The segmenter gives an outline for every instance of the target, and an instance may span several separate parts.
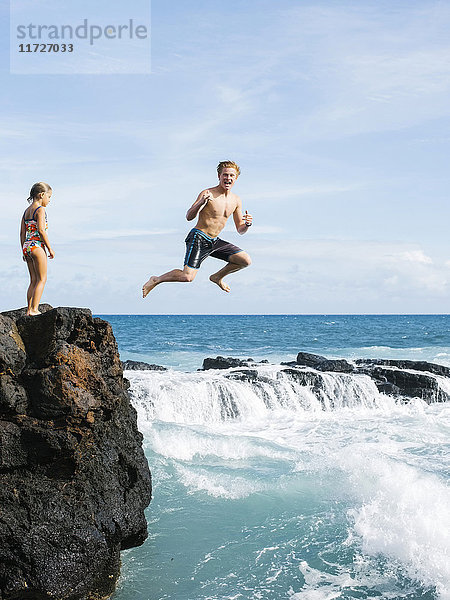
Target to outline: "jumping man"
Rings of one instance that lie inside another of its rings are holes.
[[[246,212],[243,216],[241,199],[231,191],[240,173],[240,169],[236,163],[231,161],[221,161],[217,168],[219,184],[212,188],[204,190],[200,193],[197,199],[187,212],[186,217],[189,222],[198,217],[197,225],[191,230],[186,238],[186,252],[183,269],[174,269],[160,276],[151,276],[143,286],[143,298],[147,296],[150,291],[162,282],[189,282],[193,281],[203,260],[209,256],[215,257],[227,263],[224,267],[210,276],[210,280],[215,283],[224,291],[229,292],[230,288],[223,280],[225,276],[249,266],[251,262],[250,256],[238,247],[217,237],[225,226],[228,219],[232,214],[237,232],[243,235],[252,224],[252,216]]]

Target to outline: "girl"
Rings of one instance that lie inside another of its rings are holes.
[[[30,283],[27,293],[27,315],[40,315],[39,304],[47,278],[47,250],[49,258],[53,259],[55,255],[50,245],[47,233],[47,219],[45,208],[49,203],[52,195],[52,189],[47,183],[39,182],[32,186],[28,200],[30,205],[25,211],[21,221],[20,239],[24,261],[26,261],[30,276]]]

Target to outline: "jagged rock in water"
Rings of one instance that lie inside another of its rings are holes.
[[[254,361],[251,359],[244,360],[236,358],[230,357],[225,357],[219,356],[215,358],[210,357],[204,359],[202,370],[215,369],[227,369],[237,367],[244,367],[251,366]]]
[[[423,361],[404,360],[392,359],[359,359],[355,361],[358,366],[371,365],[392,366],[403,370],[407,369],[419,371],[425,371],[446,377],[450,377],[450,368],[445,366]]]
[[[277,378],[287,376],[299,385],[308,387],[322,404],[328,401],[328,407],[333,405],[329,387],[334,381],[329,379],[325,382],[324,377],[328,371],[328,377],[334,377],[336,386],[348,385],[348,381],[341,377],[357,377],[361,375],[367,375],[373,380],[379,391],[387,395],[404,399],[420,398],[428,402],[440,402],[450,400],[450,396],[440,385],[435,376],[450,377],[450,368],[421,361],[366,359],[356,361],[357,367],[344,360],[330,360],[318,355],[307,353],[299,353],[300,364],[296,362],[280,363],[283,368],[278,371]],[[232,379],[252,384],[265,401],[264,383],[273,387],[273,375],[268,376],[265,370],[259,368],[260,363],[232,358],[217,357],[217,359],[207,358],[204,362],[205,368],[217,368],[230,369],[224,376],[228,379]],[[408,370],[418,370],[427,372],[412,373]]]
[[[338,372],[345,373],[350,373],[356,370],[354,366],[344,359],[328,359],[325,357],[319,355],[303,352],[299,352],[296,360],[297,364],[310,367],[320,371]]]
[[[260,376],[258,370],[254,369],[253,370],[247,369],[239,369],[241,370],[231,371],[224,376],[229,379],[233,379],[248,382],[252,382],[257,381]]]
[[[106,598],[113,592],[119,572],[120,550],[142,544],[148,535],[144,511],[151,498],[150,472],[141,446],[142,436],[137,429],[136,413],[129,400],[115,341],[110,324],[92,316],[88,309],[41,307],[42,315],[26,318],[25,309],[0,313],[0,600],[35,600],[51,598],[61,600],[82,600]]]
[[[167,367],[162,366],[139,361],[130,360],[122,361],[123,370],[145,370],[166,371]]]
[[[204,359],[202,369],[199,370],[220,369],[227,369],[241,367],[253,367],[259,364],[269,364],[269,361],[265,359],[258,362],[251,358],[245,360],[231,357],[226,357],[218,356],[215,358],[209,357]]]
[[[440,387],[435,377],[422,373],[413,373],[396,368],[390,368],[390,366],[382,366],[387,363],[380,361],[380,363],[367,364],[364,366],[360,366],[360,372],[367,374],[372,378],[380,391],[386,394],[394,396],[401,396],[407,398],[420,398],[428,402],[444,402],[450,400],[450,395],[443,391]],[[408,361],[408,369],[415,370],[419,370],[414,367],[416,361]],[[431,363],[425,363],[431,366]]]
[[[309,371],[302,370],[294,367],[295,368],[286,368],[281,371],[282,374],[288,375],[297,383],[304,386],[307,386],[314,390],[319,390],[323,389],[323,378],[320,374]]]
[[[297,355],[297,363],[321,371],[348,373],[364,373],[372,378],[380,392],[396,397],[413,398],[421,398],[428,402],[443,401],[450,400],[449,394],[442,390],[433,375],[438,375],[450,378],[450,369],[447,367],[423,361],[384,359],[359,359],[355,361],[356,367],[344,360],[331,360],[319,355],[301,352]],[[407,370],[424,371],[432,374],[411,373]]]

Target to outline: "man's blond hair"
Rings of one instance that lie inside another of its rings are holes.
[[[234,168],[236,171],[237,178],[240,174],[240,169],[238,165],[233,161],[228,160],[226,161],[222,161],[218,164],[217,169],[217,171],[220,178],[220,176],[222,171],[226,168]]]

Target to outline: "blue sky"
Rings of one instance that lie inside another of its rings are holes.
[[[28,278],[18,244],[18,225],[32,183],[47,180],[55,190],[48,211],[49,235],[57,257],[49,263],[49,276],[43,299],[53,305],[87,306],[97,313],[205,313],[447,313],[450,299],[449,202],[448,152],[450,143],[450,6],[449,2],[256,0],[223,2],[212,1],[152,0],[152,74],[137,75],[10,75],[8,9],[1,4],[1,101],[0,124],[3,192],[0,240],[0,311],[24,305]],[[225,294],[207,280],[220,263],[208,258],[193,284],[162,284],[142,301],[141,286],[148,277],[182,265],[185,237],[190,227],[184,215],[200,190],[216,184],[215,166],[228,157],[240,163],[242,174],[234,188],[255,220],[247,235],[239,237],[231,221],[221,236],[247,250],[253,258],[252,267],[230,277],[231,294]]]

